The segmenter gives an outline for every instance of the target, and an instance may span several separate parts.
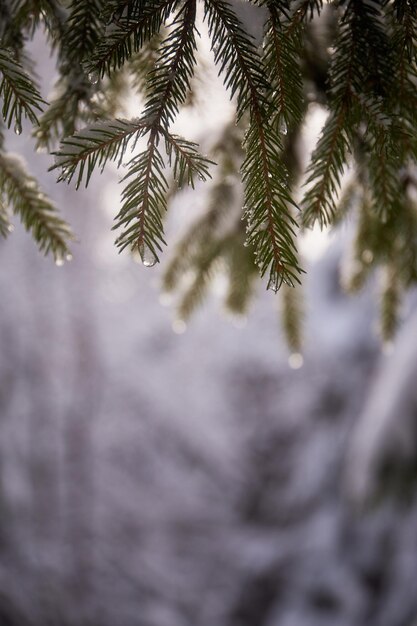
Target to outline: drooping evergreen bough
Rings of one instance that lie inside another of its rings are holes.
[[[163,280],[168,291],[184,283],[179,307],[182,318],[188,316],[204,294],[214,272],[220,267],[229,275],[227,305],[238,313],[246,309],[257,273],[267,277],[267,286],[276,291],[282,286],[284,305],[283,321],[291,348],[300,349],[298,291],[294,289],[302,273],[295,242],[299,228],[335,225],[353,212],[357,230],[346,284],[352,289],[360,288],[376,266],[385,279],[382,301],[382,331],[387,338],[394,332],[401,293],[417,280],[417,97],[417,47],[416,42],[417,0],[336,0],[323,4],[322,0],[248,0],[265,22],[262,45],[255,41],[239,19],[238,0],[231,4],[225,0],[0,0],[0,91],[3,125],[20,134],[24,117],[32,124],[38,148],[53,152],[60,180],[87,185],[94,170],[103,170],[109,160],[126,166],[121,207],[115,219],[116,246],[138,251],[145,265],[155,265],[164,245],[163,222],[171,187],[194,186],[196,179],[208,181],[207,209],[189,229],[178,244]],[[43,251],[52,253],[59,265],[69,254],[70,229],[17,157],[6,152],[4,133],[0,137],[0,233],[6,237],[11,229],[11,213],[18,214]],[[191,105],[195,96],[195,76],[201,63],[198,46],[202,27],[209,35],[215,64],[235,105],[235,119],[226,125],[209,158],[200,154],[198,144],[172,133],[172,125],[182,107]],[[24,45],[40,27],[57,58],[58,77],[50,104],[45,103],[34,80],[34,64]],[[306,171],[302,172],[298,148],[302,127],[313,106],[325,106],[328,115]],[[135,119],[124,119],[121,114],[128,89],[140,91],[146,103]]]

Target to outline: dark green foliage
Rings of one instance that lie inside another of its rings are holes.
[[[105,36],[100,39],[91,59],[86,60],[86,68],[91,72],[95,72],[100,76],[111,73],[115,70],[119,69],[137,52],[159,32],[164,22],[168,19],[171,12],[179,3],[174,0],[156,0],[152,1],[140,0],[136,2],[125,2],[111,14],[105,30]]]
[[[144,133],[145,125],[138,120],[127,121],[122,119],[103,122],[82,130],[70,137],[64,139],[61,145],[59,153],[55,153],[56,157],[54,167],[61,170],[59,178],[68,182],[77,174],[77,189],[85,176],[85,185],[87,186],[91,176],[97,166],[103,170],[108,160],[116,160],[120,163],[131,139],[137,141],[140,135]]]
[[[61,146],[54,152],[60,180],[89,183],[94,170],[102,171],[109,160],[128,167],[123,179],[122,206],[116,218],[117,246],[138,251],[147,266],[156,263],[164,243],[163,220],[172,187],[194,187],[197,180],[207,180],[215,171],[204,213],[192,224],[179,243],[165,274],[165,287],[171,290],[180,284],[180,316],[187,317],[207,291],[214,275],[226,272],[228,288],[225,301],[234,312],[246,310],[257,270],[274,292],[283,285],[284,324],[291,348],[298,353],[300,344],[298,299],[290,287],[299,283],[302,271],[295,243],[299,229],[318,224],[321,228],[339,224],[351,213],[356,213],[357,234],[345,283],[352,289],[360,288],[374,269],[381,268],[390,281],[383,298],[385,335],[392,333],[401,295],[417,278],[416,160],[417,8],[416,0],[334,0],[325,4],[320,0],[249,0],[254,12],[264,16],[263,42],[256,42],[238,17],[238,4],[222,0],[87,0],[64,2],[54,0],[16,0],[0,3],[0,64],[2,111],[5,125],[20,128],[24,116],[33,124],[38,147]],[[236,115],[213,150],[213,157],[219,161],[217,172],[211,159],[200,154],[197,144],[173,133],[171,127],[182,107],[195,102],[195,80],[199,65],[199,30],[207,28],[217,70],[236,107]],[[56,54],[59,74],[50,106],[46,108],[33,79],[33,63],[25,51],[25,40],[42,27]],[[310,105],[326,106],[328,115],[305,175],[301,171],[298,155],[304,121],[309,117]],[[133,87],[144,97],[144,107],[134,120],[122,119],[122,98]],[[7,201],[0,208],[0,233],[6,236],[9,230]],[[15,203],[14,209],[28,226],[26,209]],[[43,250],[56,249],[40,234],[38,240]]]
[[[0,154],[0,187],[1,191],[0,204],[0,227],[2,234],[6,234],[10,229],[7,212],[5,206],[10,207],[15,214],[19,216],[26,229],[31,232],[39,247],[46,254],[51,252],[58,264],[62,264],[65,259],[72,258],[66,243],[73,237],[67,225],[59,216],[56,208],[41,190],[34,178],[28,175],[23,163],[15,157],[8,155]]]
[[[4,122],[9,128],[14,123],[19,134],[21,132],[22,122],[22,118],[26,117],[35,125],[38,121],[37,117],[45,104],[39,93],[37,86],[19,63],[13,57],[13,53],[9,50],[0,48],[0,97],[2,101],[2,114]]]

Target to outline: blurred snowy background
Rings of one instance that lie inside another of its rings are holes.
[[[404,325],[389,353],[382,352],[374,331],[376,284],[353,300],[339,288],[339,262],[348,232],[341,232],[313,254],[306,286],[305,358],[303,367],[292,371],[278,321],[278,299],[262,285],[246,324],[223,315],[216,293],[185,329],[159,292],[159,269],[147,269],[115,251],[110,226],[119,199],[115,172],[96,178],[88,191],[76,192],[46,173],[50,157],[34,153],[29,137],[10,135],[7,145],[24,156],[79,235],[72,262],[58,268],[38,253],[30,237],[19,228],[0,248],[0,626],[414,626],[417,615],[417,508],[415,498],[417,443],[417,325],[413,295],[404,314]],[[169,241],[173,243],[178,226],[194,208],[181,196],[172,207],[168,225]]]

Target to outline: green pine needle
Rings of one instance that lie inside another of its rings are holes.
[[[38,119],[37,115],[43,110],[43,107],[46,103],[42,98],[36,85],[22,66],[13,56],[13,52],[8,49],[0,48],[0,96],[2,100],[2,118],[9,129],[14,122],[16,131],[19,135],[22,127],[22,117],[28,118],[34,124],[38,124]]]
[[[0,153],[0,185],[3,201],[21,220],[26,229],[31,232],[41,251],[45,254],[51,253],[59,264],[70,257],[69,242],[74,237],[68,225],[59,216],[56,208],[49,198],[42,192],[36,180],[26,172],[24,165],[18,157],[8,154]],[[3,212],[3,222],[6,220]]]

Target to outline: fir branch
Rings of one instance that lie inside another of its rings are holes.
[[[245,140],[246,155],[242,168],[242,177],[245,187],[245,201],[246,207],[244,216],[248,223],[247,242],[253,246],[257,263],[262,277],[269,271],[268,287],[277,291],[283,282],[292,285],[299,281],[299,275],[302,271],[298,264],[294,240],[296,223],[290,212],[290,207],[294,205],[285,184],[287,174],[279,155],[280,145],[279,136],[275,129],[259,123],[259,117],[255,117],[247,133]]]
[[[66,64],[80,63],[91,53],[102,33],[102,25],[99,17],[105,3],[103,0],[73,0],[68,8],[69,14],[65,26],[65,33],[62,42],[63,50]]]
[[[188,141],[181,137],[169,133],[163,129],[160,130],[165,139],[165,145],[170,165],[173,167],[173,175],[175,180],[180,188],[184,185],[190,185],[194,190],[195,184],[195,177],[202,181],[206,181],[211,176],[208,169],[210,164],[215,164],[197,151],[198,144]]]
[[[348,111],[345,105],[338,112],[330,114],[326,122],[316,148],[312,155],[311,164],[308,170],[306,185],[311,185],[303,199],[304,210],[303,215],[303,225],[312,226],[317,220],[322,228],[331,223],[337,211],[337,204],[336,195],[341,183],[341,178],[348,163],[348,157],[350,150],[350,141],[346,133]]]
[[[186,99],[194,69],[196,44],[195,37],[196,0],[186,0],[181,8],[175,16],[171,25],[172,30],[162,43],[158,62],[149,74],[147,84],[147,91],[149,95],[144,110],[144,118],[148,120],[149,126],[154,129],[160,126],[167,128],[177,115],[180,106]]]
[[[219,66],[219,75],[224,72],[224,84],[230,91],[231,98],[237,95],[237,120],[239,121],[246,110],[255,107],[264,118],[266,101],[264,94],[270,87],[262,70],[262,64],[252,39],[246,32],[237,16],[229,4],[223,0],[205,0],[204,4],[205,10],[205,18],[208,22],[208,26],[215,62]]]
[[[306,185],[311,185],[303,199],[303,225],[312,226],[317,220],[321,227],[327,226],[332,220],[337,210],[336,194],[340,186],[341,178],[347,164],[350,147],[350,138],[347,133],[358,119],[354,120],[350,110],[352,102],[352,92],[360,91],[361,69],[358,65],[357,44],[352,25],[352,21],[347,21],[342,24],[331,69],[332,87],[330,104],[331,110],[317,145],[312,155],[311,162],[307,170],[307,178]]]
[[[37,113],[42,111],[43,105],[47,103],[42,99],[37,87],[19,62],[15,59],[13,59],[10,51],[0,47],[0,96],[3,100],[2,113],[3,118],[9,129],[14,120],[16,127],[16,131],[21,133],[22,119],[23,116],[27,118],[34,124],[38,123]]]
[[[195,0],[186,0],[178,13],[174,17],[172,30],[161,46],[159,63],[149,75],[148,84],[149,97],[146,103],[142,120],[149,132],[148,149],[132,160],[130,169],[124,180],[133,178],[123,191],[123,205],[114,228],[125,227],[116,242],[121,251],[129,245],[132,250],[138,249],[145,264],[151,265],[159,260],[157,250],[162,250],[163,234],[162,215],[166,209],[166,198],[168,187],[163,171],[164,165],[162,157],[157,148],[160,134],[164,136],[170,159],[175,153],[174,164],[174,172],[182,181],[185,177],[192,185],[194,172],[205,180],[207,176],[207,160],[199,156],[193,144],[169,134],[167,130],[170,122],[174,119],[180,104],[185,100],[195,61],[195,28],[196,6]]]
[[[283,23],[277,6],[269,0],[267,4],[269,11],[269,17],[266,27],[266,33],[263,46],[264,50],[263,60],[267,74],[273,89],[271,96],[271,114],[286,133],[288,126],[298,126],[303,118],[304,109],[303,104],[303,84],[301,72],[299,54],[301,47],[301,27],[290,29],[291,22],[286,21]]]
[[[13,23],[21,25],[33,38],[36,29],[40,26],[44,26],[47,34],[48,42],[54,50],[65,35],[65,22],[67,18],[67,9],[54,0],[12,0]]]
[[[353,0],[348,3],[341,23],[330,70],[332,82],[330,97],[330,113],[317,146],[313,153],[308,172],[307,184],[312,184],[303,201],[304,208],[303,221],[305,225],[310,226],[317,220],[322,228],[332,222],[337,208],[336,196],[340,188],[342,174],[347,167],[354,136],[362,118],[371,120],[368,110],[375,111],[377,116],[385,114],[384,99],[389,95],[392,78],[392,57],[383,23],[380,4],[372,0],[365,3],[358,0]],[[372,124],[371,129],[379,125]],[[378,129],[378,137],[382,136]]]
[[[268,287],[276,291],[284,281],[292,284],[299,281],[298,275],[303,271],[298,266],[293,239],[296,223],[290,214],[289,207],[293,203],[286,187],[286,172],[278,154],[282,148],[279,134],[266,119],[266,101],[262,91],[269,87],[261,70],[261,65],[252,42],[243,30],[239,21],[227,3],[220,0],[206,0],[205,4],[212,44],[215,50],[215,62],[221,62],[220,72],[225,71],[225,84],[231,91],[232,96],[237,93],[237,118],[240,119],[246,109],[250,109],[250,124],[245,140],[246,157],[242,166],[242,179],[245,185],[245,216],[248,221],[248,243],[253,245],[261,276],[269,272]]]
[[[51,153],[55,155],[55,165],[50,169],[62,169],[58,180],[70,182],[75,175],[77,176],[76,186],[79,187],[85,177],[86,187],[97,165],[102,171],[108,161],[117,161],[120,165],[129,143],[133,138],[135,142],[144,133],[145,124],[138,119],[130,121],[119,119],[94,125],[64,139],[61,144],[59,151]]]
[[[163,172],[165,165],[162,157],[156,146],[156,133],[150,136],[147,149],[131,160],[128,174],[124,177],[122,182],[129,181],[122,194],[123,205],[119,213],[116,217],[116,223],[113,229],[124,228],[115,242],[121,251],[128,246],[133,250],[138,250],[145,265],[153,265],[159,261],[157,250],[161,251],[164,243],[163,234],[162,214],[166,211],[166,195],[169,187]]]
[[[126,61],[131,58],[133,54],[139,51],[145,43],[150,41],[159,31],[162,25],[168,18],[171,12],[178,4],[178,0],[138,0],[132,3],[123,3],[127,6],[122,9],[122,14],[117,16],[117,21],[113,20],[107,27],[105,37],[98,43],[91,59],[86,66],[88,72],[96,72],[100,77],[121,68]]]
[[[18,215],[26,229],[31,232],[40,250],[46,254],[52,253],[57,263],[61,263],[71,255],[68,247],[68,241],[73,238],[71,231],[66,223],[59,216],[56,208],[47,196],[41,191],[36,180],[27,173],[22,163],[17,157],[1,153],[0,158],[0,187],[3,197],[14,213]]]

